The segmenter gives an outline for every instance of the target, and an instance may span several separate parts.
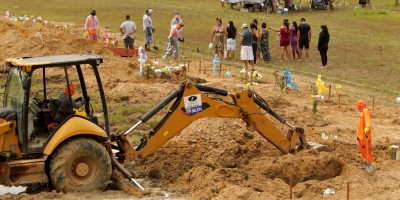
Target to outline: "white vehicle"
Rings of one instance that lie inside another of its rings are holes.
[[[260,12],[265,9],[266,9],[267,3],[268,2],[272,0],[225,0],[230,6],[233,10],[233,6],[237,5],[239,3],[241,6],[241,8],[246,8],[250,10],[248,11],[252,11],[254,12],[257,10],[261,11]]]

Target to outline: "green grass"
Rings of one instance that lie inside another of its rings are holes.
[[[128,111],[130,114],[135,113],[144,114],[148,112],[149,110],[155,106],[155,104],[146,104],[144,105],[136,105],[128,108]]]
[[[361,10],[361,11],[358,9],[354,9],[353,11],[353,15],[356,16],[363,16],[363,17],[367,16],[371,16],[375,18],[380,16],[383,15],[389,15],[387,11],[381,10],[377,11],[371,10]]]
[[[126,117],[122,115],[118,114],[110,114],[109,116],[109,120],[113,122],[116,122],[121,124],[125,124],[126,122]]]
[[[160,122],[161,118],[155,117],[151,119],[146,123],[152,127],[154,127]]]
[[[215,21],[215,17],[222,17],[225,25],[231,19],[238,28],[243,23],[250,23],[252,19],[257,18],[259,22],[264,22],[275,28],[279,27],[283,18],[287,18],[291,21],[299,21],[303,16],[312,27],[311,56],[311,61],[307,63],[290,62],[284,63],[276,62],[279,52],[279,45],[275,39],[277,33],[270,32],[271,37],[270,48],[273,60],[271,64],[265,65],[268,69],[292,69],[293,75],[300,74],[315,77],[319,74],[334,84],[343,83],[345,88],[348,85],[374,90],[392,97],[400,96],[400,64],[400,40],[398,40],[398,27],[400,27],[400,12],[394,11],[399,9],[394,6],[394,1],[380,0],[372,2],[374,9],[357,8],[358,0],[347,1],[352,5],[345,7],[337,7],[329,12],[322,10],[308,11],[309,4],[303,3],[303,12],[291,11],[287,16],[261,13],[244,13],[231,9],[227,6],[222,10],[218,0],[146,0],[134,0],[130,1],[114,0],[98,0],[94,3],[76,0],[62,1],[50,1],[46,2],[37,0],[17,0],[12,1],[3,1],[0,5],[0,13],[10,9],[12,14],[21,15],[25,14],[39,16],[52,21],[72,22],[83,25],[86,17],[92,9],[96,9],[102,27],[108,26],[112,32],[117,32],[120,24],[129,13],[139,29],[135,36],[139,44],[142,44],[141,21],[145,9],[150,7],[155,10],[152,18],[156,32],[156,43],[162,51],[165,47],[170,21],[174,12],[179,11],[183,18],[185,25],[183,32],[186,41],[183,46],[187,59],[197,61],[201,55],[206,60],[212,60],[213,54],[207,47],[210,40],[211,29]],[[316,49],[320,24],[327,24],[331,36],[331,40],[328,55],[328,69],[320,69],[320,60],[319,53]],[[143,113],[148,110],[138,107],[122,111],[127,113],[134,112]],[[194,51],[199,48],[204,54],[200,55]],[[241,68],[241,62],[231,64]],[[259,65],[257,70],[263,71]],[[378,93],[375,98],[381,98]]]
[[[154,107],[154,104],[148,104],[144,105],[139,105],[129,106],[119,107],[118,112],[119,113],[123,115],[128,116],[132,114],[143,114],[147,113],[150,109]]]
[[[142,104],[139,104],[135,105],[122,105],[124,106],[118,105],[110,105],[114,107],[114,106],[118,107],[118,114],[122,115],[127,116],[134,114],[138,114],[141,115],[146,113],[152,108],[156,105],[154,104],[148,104],[140,105]]]

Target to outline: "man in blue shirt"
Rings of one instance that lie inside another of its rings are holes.
[[[252,84],[252,75],[254,71],[254,59],[252,47],[252,41],[253,33],[248,29],[248,25],[246,23],[241,26],[242,30],[243,28],[243,33],[241,34],[240,49],[240,56],[245,65],[246,75],[245,79],[247,85],[248,75],[248,63],[249,61],[252,68],[252,70],[250,76],[250,84]]]

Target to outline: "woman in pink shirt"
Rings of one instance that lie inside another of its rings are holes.
[[[176,60],[178,59],[179,51],[179,41],[178,43],[179,35],[179,28],[180,30],[183,26],[183,23],[179,23],[176,25],[171,27],[171,30],[168,39],[169,39],[169,43],[166,54],[162,57],[162,60],[164,60],[174,53],[174,60]]]

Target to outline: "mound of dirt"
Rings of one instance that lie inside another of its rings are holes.
[[[3,20],[0,24],[0,30],[2,33],[0,36],[1,46],[3,50],[0,56],[0,62],[1,62],[8,58],[17,57],[27,57],[49,55],[67,53],[87,53],[103,55],[110,55],[112,54],[104,49],[101,44],[96,44],[84,38],[80,35],[76,36],[62,30],[57,29],[53,26],[45,26],[41,24],[37,24],[33,25],[29,22],[12,22]]]

